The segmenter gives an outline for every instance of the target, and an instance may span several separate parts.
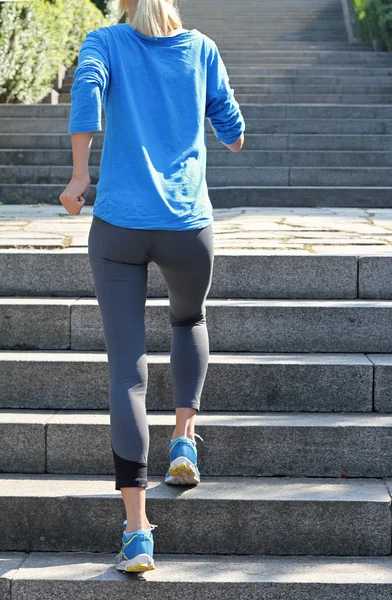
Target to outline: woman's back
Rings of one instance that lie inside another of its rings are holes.
[[[87,35],[82,45],[72,91],[72,102],[69,132],[101,130],[101,101],[105,109],[106,129],[94,214],[116,225],[147,229],[191,229],[205,226],[212,222],[212,209],[206,182],[206,155],[205,118],[209,116],[219,139],[228,144],[237,141],[245,127],[243,118],[230,86],[226,70],[214,41],[195,29],[164,37],[145,36],[127,23],[95,30]]]

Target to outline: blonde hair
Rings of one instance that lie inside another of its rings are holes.
[[[182,28],[182,21],[177,7],[174,0],[138,0],[135,14],[131,24],[139,32],[147,36],[154,36],[158,37],[168,35],[173,29]],[[129,0],[120,0],[120,12],[122,16],[125,11],[129,11]]]

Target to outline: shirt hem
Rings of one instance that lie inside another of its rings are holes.
[[[107,221],[111,224],[119,227],[135,229],[156,230],[177,230],[200,229],[204,228],[213,223],[214,219],[213,215],[201,218],[184,221],[178,220],[179,227],[175,225],[173,226],[163,222],[158,226],[154,224],[148,224],[144,221],[132,220],[122,221],[124,220],[118,220],[111,215],[98,211],[93,211],[93,216],[96,216],[103,220]]]

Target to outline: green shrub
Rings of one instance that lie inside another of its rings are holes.
[[[366,42],[370,42],[379,37],[379,26],[378,9],[380,0],[353,0],[354,8],[357,20],[359,32],[361,39]]]
[[[380,34],[383,41],[388,50],[388,51],[392,51],[392,6],[382,6],[380,12]]]
[[[22,0],[17,2],[0,3],[0,102],[20,102],[30,104],[39,102],[50,92],[60,64],[70,66],[77,56],[81,43],[88,32],[108,23],[99,10],[90,0]]]
[[[377,39],[381,39],[388,50],[392,50],[392,0],[352,0],[352,3],[357,22],[358,30],[361,40],[369,43]]]

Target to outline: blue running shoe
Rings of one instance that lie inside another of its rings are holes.
[[[142,572],[156,569],[155,568],[153,556],[154,543],[152,529],[156,528],[156,525],[150,525],[150,529],[146,530],[139,530],[129,533],[125,532],[126,524],[126,520],[124,523],[124,530],[122,540],[122,549],[115,559],[115,566],[117,570],[128,572]]]
[[[185,436],[181,436],[170,441],[168,446],[170,455],[170,466],[165,477],[165,482],[174,485],[197,485],[200,481],[200,473],[197,464],[197,451],[196,442]],[[194,435],[202,440],[201,436],[196,434]]]

